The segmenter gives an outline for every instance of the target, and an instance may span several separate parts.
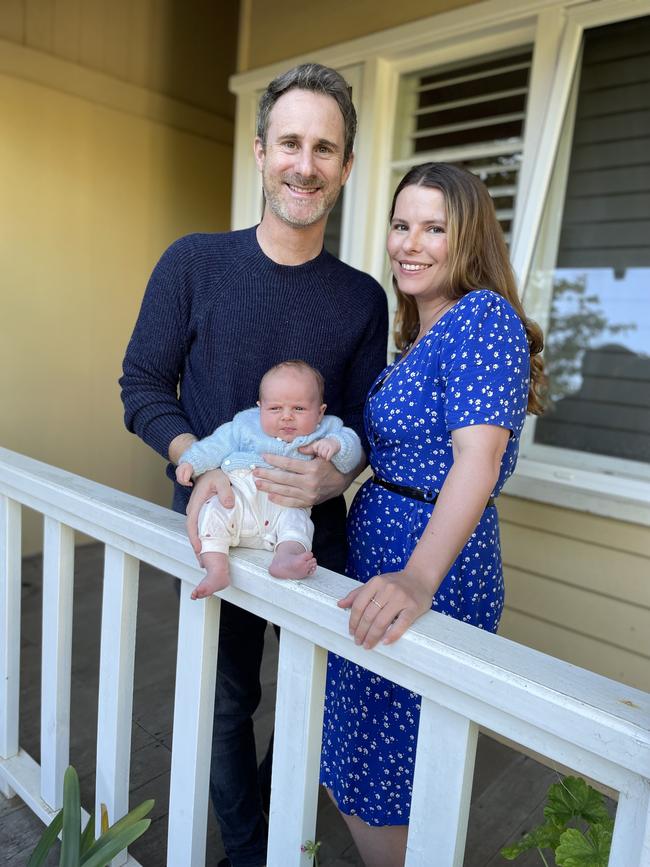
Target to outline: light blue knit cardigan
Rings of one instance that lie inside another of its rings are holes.
[[[236,414],[233,420],[220,426],[209,436],[195,443],[181,455],[180,461],[192,464],[194,475],[199,475],[209,470],[219,468],[227,472],[235,469],[271,466],[261,458],[262,453],[266,453],[304,460],[311,460],[313,456],[300,453],[299,448],[324,437],[332,437],[341,444],[340,450],[331,461],[340,472],[347,473],[358,465],[363,455],[360,439],[353,430],[344,426],[342,420],[335,416],[325,416],[313,433],[297,437],[290,443],[266,434],[261,428],[259,407],[254,407]]]

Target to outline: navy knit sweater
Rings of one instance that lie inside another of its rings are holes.
[[[387,309],[385,292],[373,278],[344,264],[324,250],[317,258],[298,266],[279,265],[262,253],[254,228],[223,234],[195,234],[179,239],[164,253],[151,276],[126,356],[121,381],[126,427],[166,458],[171,441],[179,434],[190,432],[201,439],[257,401],[260,378],[270,367],[284,360],[301,358],[322,372],[326,382],[325,400],[328,414],[339,416],[364,439],[362,417],[366,392],[386,361]],[[173,508],[184,512],[189,490],[176,485]]]

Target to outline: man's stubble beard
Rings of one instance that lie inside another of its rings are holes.
[[[331,190],[322,196],[319,202],[311,203],[307,200],[304,204],[305,215],[301,217],[298,210],[300,203],[296,202],[296,209],[292,209],[282,197],[282,186],[286,183],[290,183],[307,188],[316,185],[310,183],[303,178],[289,178],[283,177],[276,186],[269,183],[267,178],[263,175],[263,190],[265,206],[268,206],[275,216],[290,226],[303,228],[313,225],[326,218],[334,207],[342,190],[342,186]]]

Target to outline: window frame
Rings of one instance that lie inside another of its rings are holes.
[[[650,14],[647,0],[527,0],[513,9],[509,0],[487,0],[471,7],[454,10],[231,77],[231,89],[237,96],[234,159],[232,226],[239,229],[259,220],[259,181],[251,156],[257,96],[271,78],[297,63],[314,60],[339,69],[351,82],[359,118],[355,166],[350,179],[343,213],[341,258],[388,285],[384,245],[391,191],[390,178],[399,79],[403,74],[532,44],[533,54],[518,194],[512,233],[511,256],[528,314],[544,323],[549,313],[527,284],[556,160],[571,103],[575,75],[579,67],[584,30]],[[517,468],[504,492],[520,497],[650,526],[650,469],[645,464],[533,443],[532,425],[526,424]]]

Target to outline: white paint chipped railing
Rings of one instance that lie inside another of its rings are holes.
[[[650,695],[578,668],[441,615],[427,614],[396,645],[368,653],[354,645],[347,633],[347,616],[335,604],[353,585],[348,578],[322,570],[306,582],[276,581],[266,572],[267,554],[241,550],[233,554],[233,584],[222,597],[281,626],[268,867],[306,867],[309,859],[299,850],[303,841],[314,838],[326,649],[332,650],[423,695],[407,861],[408,867],[431,867],[431,853],[436,852],[436,867],[460,867],[463,861],[478,725],[620,792],[609,867],[648,867],[650,863]],[[97,797],[115,818],[127,811],[138,574],[138,561],[146,562],[182,579],[172,757],[167,865],[204,865],[212,720],[220,602],[215,596],[203,604],[190,601],[190,592],[200,575],[183,530],[183,519],[169,511],[0,448],[0,789],[7,798],[17,793],[43,821],[49,821],[61,802],[63,772],[69,760],[70,656],[72,620],[73,529],[105,543],[97,752]],[[41,767],[20,748],[18,739],[19,695],[21,503],[45,515]]]

